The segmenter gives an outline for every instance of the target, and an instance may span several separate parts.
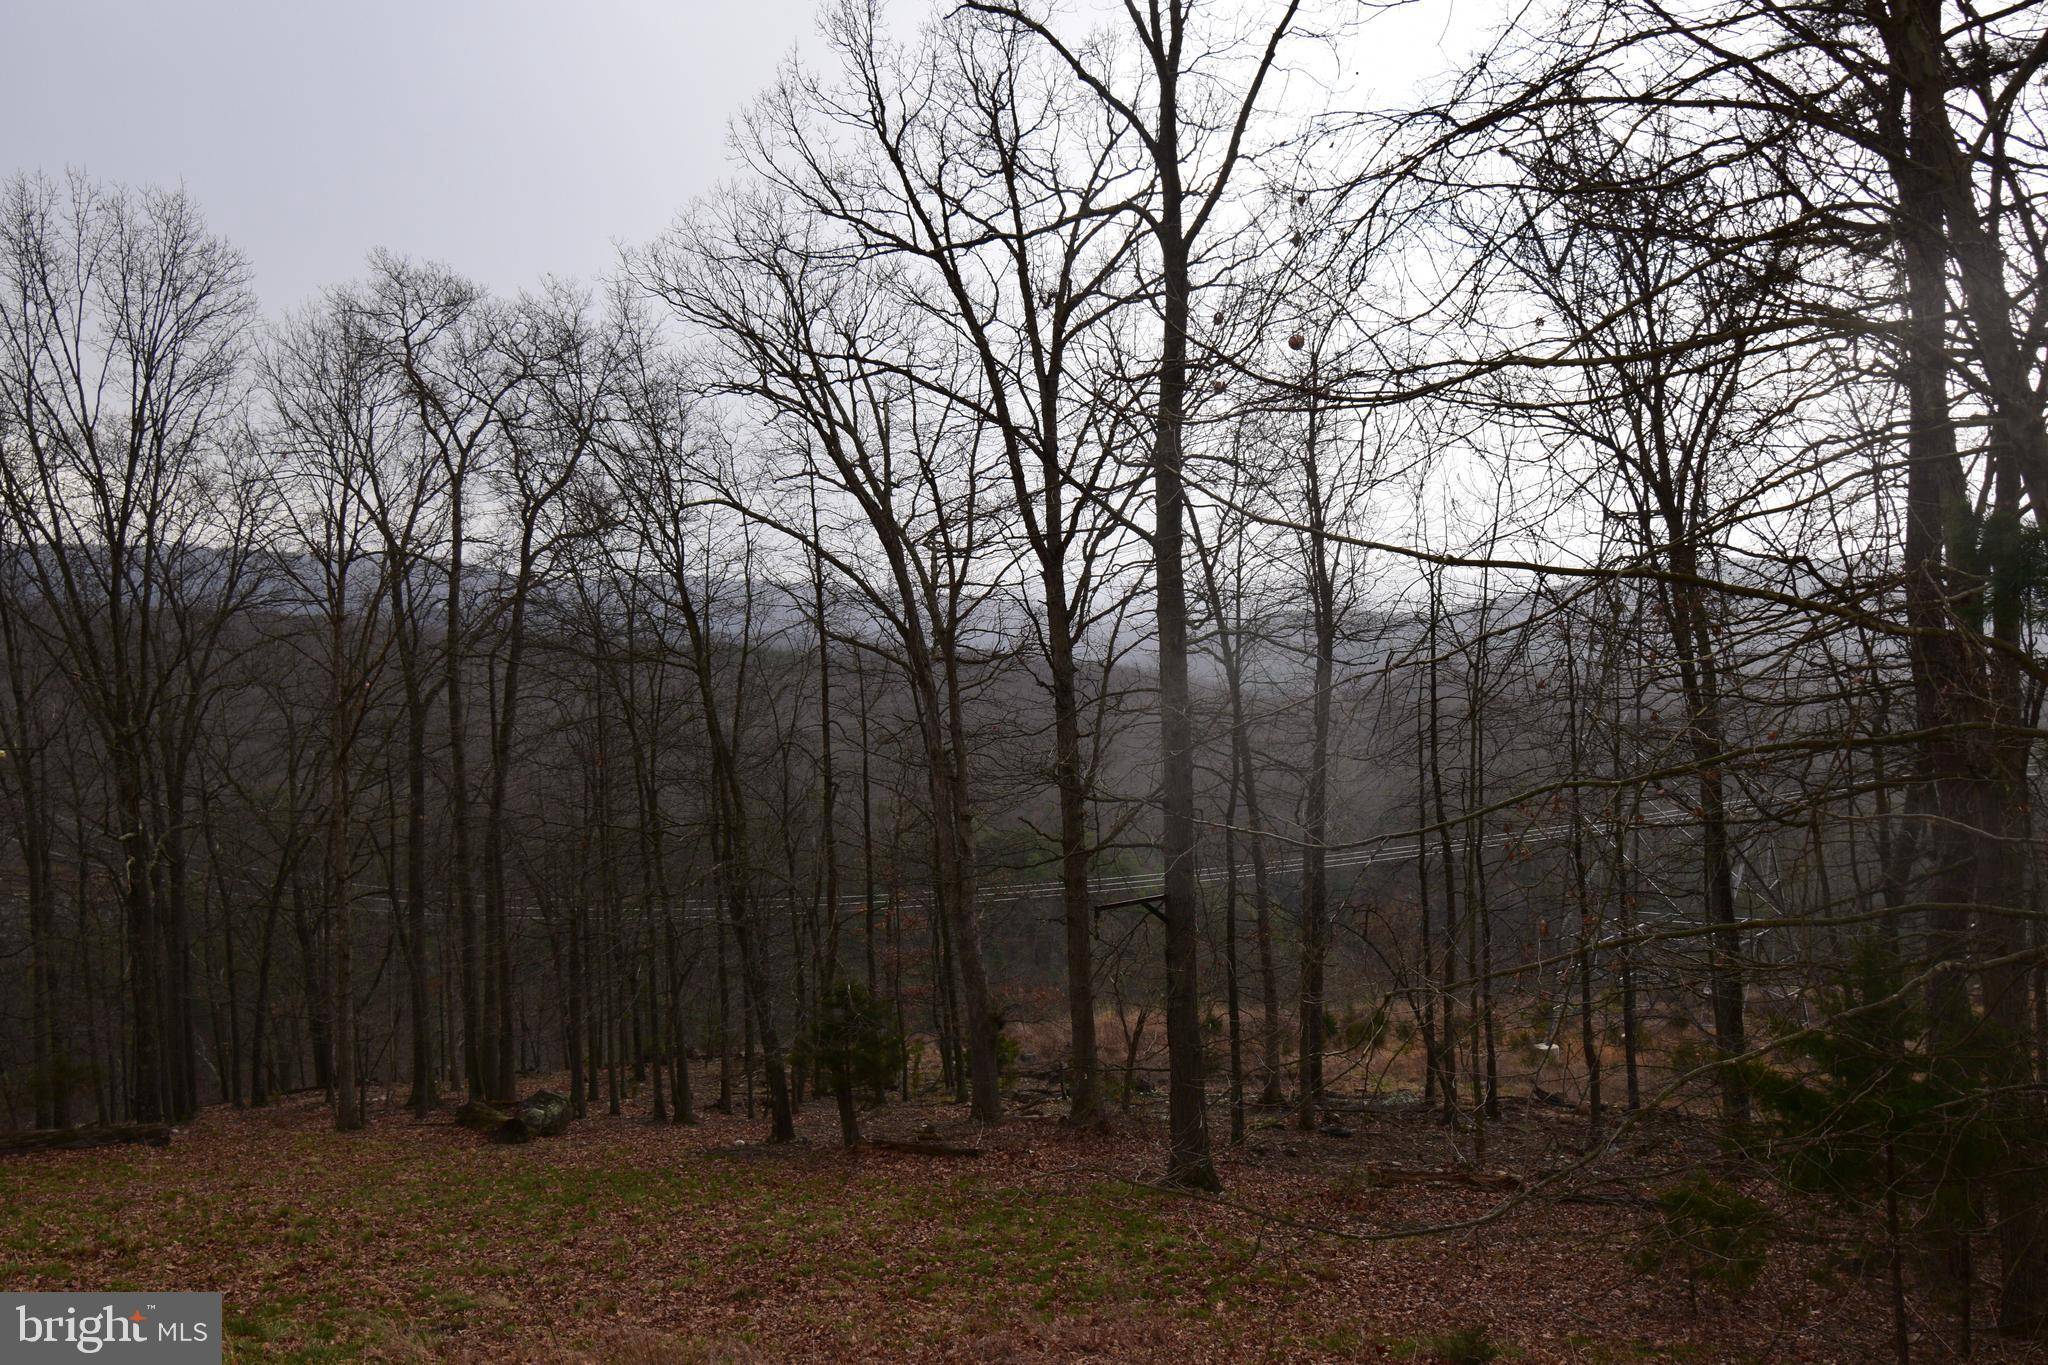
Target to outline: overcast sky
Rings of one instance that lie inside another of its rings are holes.
[[[0,0],[0,41],[8,56],[0,90],[0,171],[82,169],[109,181],[186,185],[219,230],[249,255],[267,309],[297,305],[323,285],[353,277],[372,246],[443,260],[497,289],[514,290],[547,273],[588,278],[612,265],[616,242],[642,243],[727,173],[724,121],[771,79],[775,65],[799,42],[812,51],[814,0]],[[1484,0],[1430,0],[1375,26],[1360,52],[1361,80],[1383,92],[1404,89],[1476,38],[1458,20],[1487,8]],[[921,0],[897,0],[907,17],[929,9]]]

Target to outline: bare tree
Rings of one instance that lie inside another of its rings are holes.
[[[113,783],[130,967],[128,1024],[134,1049],[127,1107],[144,1121],[187,1111],[192,1104],[183,926],[171,923],[161,885],[165,812],[155,740],[164,695],[182,661],[176,626],[159,589],[209,554],[203,482],[234,430],[243,339],[250,307],[244,262],[232,248],[207,232],[195,206],[181,194],[112,192],[78,176],[63,183],[19,176],[6,187],[0,222],[0,346],[0,399],[7,413],[8,457],[0,467],[0,496],[20,561],[46,611],[33,617],[70,673],[100,739]]]
[[[1220,1190],[1209,1148],[1201,1053],[1193,734],[1190,716],[1185,548],[1186,491],[1182,471],[1195,263],[1243,161],[1247,137],[1284,44],[1293,35],[1302,0],[1274,4],[1251,28],[1230,23],[1191,0],[1124,10],[1136,45],[1141,97],[1124,97],[1126,72],[1111,68],[1101,48],[1071,43],[1038,10],[992,0],[967,0],[963,7],[1030,33],[1048,46],[1073,78],[1138,140],[1157,175],[1157,209],[1146,215],[1153,239],[1162,335],[1154,408],[1152,540],[1160,663],[1161,793],[1171,1114],[1170,1180],[1193,1188]]]

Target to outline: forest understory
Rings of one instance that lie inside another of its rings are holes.
[[[1662,1111],[1635,1116],[1606,1153],[1562,1180],[1544,1181],[1584,1158],[1586,1119],[1574,1110],[1514,1100],[1489,1127],[1487,1163],[1467,1167],[1438,1119],[1407,1096],[1340,1114],[1343,1136],[1295,1131],[1291,1115],[1250,1110],[1246,1143],[1217,1148],[1229,1198],[1221,1202],[1158,1187],[1165,1119],[1143,1100],[1109,1133],[1077,1134],[1051,1117],[1021,1117],[989,1130],[970,1123],[965,1105],[894,1102],[863,1115],[868,1136],[975,1146],[978,1158],[840,1149],[830,1103],[805,1106],[794,1146],[765,1145],[761,1121],[708,1111],[694,1127],[649,1121],[641,1093],[616,1117],[597,1106],[561,1138],[498,1146],[456,1125],[450,1108],[423,1124],[373,1091],[367,1131],[339,1137],[317,1093],[254,1111],[212,1106],[168,1145],[45,1154],[0,1163],[0,1280],[20,1290],[206,1283],[225,1294],[227,1359],[710,1361],[899,1359],[1441,1359],[1858,1361],[1889,1350],[1881,1259],[1862,1260],[1790,1207],[1757,1285],[1732,1299],[1634,1264],[1653,1210],[1645,1193],[1704,1166],[1770,1204],[1771,1184],[1721,1154],[1714,1121]],[[1922,1313],[1916,1345],[1939,1357],[1949,1321]],[[1480,1227],[1372,1241],[1373,1234],[1480,1219]],[[2022,1360],[2021,1346],[1985,1338],[1976,1359]]]

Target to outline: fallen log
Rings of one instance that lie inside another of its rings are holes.
[[[912,1140],[866,1139],[864,1145],[881,1150],[922,1156],[970,1158],[982,1156],[982,1149],[932,1141]]]
[[[1630,1194],[1602,1194],[1590,1192],[1574,1191],[1557,1196],[1562,1202],[1591,1205],[1609,1206],[1650,1211],[1660,1208],[1657,1201],[1646,1196]]]
[[[456,1120],[459,1125],[487,1134],[493,1133],[512,1118],[510,1111],[481,1101],[472,1100],[462,1105],[456,1112]]]
[[[1366,1169],[1371,1179],[1380,1185],[1456,1185],[1487,1189],[1509,1190],[1521,1188],[1523,1182],[1519,1176],[1506,1171],[1488,1171],[1462,1167],[1417,1169],[1380,1164],[1369,1164]]]
[[[1418,1094],[1398,1093],[1359,1099],[1325,1098],[1319,1102],[1319,1109],[1327,1114],[1365,1115],[1398,1114],[1427,1107]]]
[[[169,1146],[174,1129],[168,1123],[128,1123],[82,1126],[65,1129],[37,1130],[0,1135],[0,1155],[27,1154],[44,1151],[89,1149],[104,1146],[136,1143],[157,1146]]]

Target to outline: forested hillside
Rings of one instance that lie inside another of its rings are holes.
[[[2048,1327],[2048,946],[2032,760],[2048,676],[2046,10],[1906,0],[1620,0],[1516,8],[1410,102],[1387,103],[1356,78],[1384,15],[1316,0],[1061,7],[985,0],[921,9],[832,0],[819,44],[731,121],[731,177],[597,279],[500,292],[392,246],[311,300],[258,299],[247,261],[187,192],[25,167],[0,190],[0,1130],[0,1149],[168,1141],[169,1153],[26,1158],[0,1174],[48,1229],[85,1162],[256,1161],[268,1138],[308,1168],[443,1148],[495,1200],[481,1138],[573,1132],[563,1160],[677,1162],[794,1142],[817,1149],[760,1177],[852,1224],[949,1161],[1033,1185],[1044,1162],[1191,1195],[1130,1214],[1126,1184],[1060,1189],[1109,1303],[1148,1255],[1229,1327],[1067,1337],[1070,1286],[1044,1291],[1045,1353],[1436,1351],[1588,1358],[1639,1329],[1551,1324],[1539,1289],[1562,1255],[1530,1250],[1522,1290],[1344,1337],[1314,1285],[1410,1239],[1571,1237],[1674,1327],[1645,1341],[1756,1359],[2026,1351]],[[648,1195],[761,1226],[746,1163]],[[23,1225],[7,1287],[83,1287],[75,1255]],[[933,1196],[967,1225],[1031,1196],[954,1182]],[[1036,1234],[1004,1224],[990,1274],[1013,1288]],[[1270,1234],[1288,1245],[1270,1279],[1217,1269]],[[1297,1315],[1255,1342],[1237,1293]],[[651,1153],[637,1120],[716,1126]],[[168,1193],[186,1166],[110,1166]]]

